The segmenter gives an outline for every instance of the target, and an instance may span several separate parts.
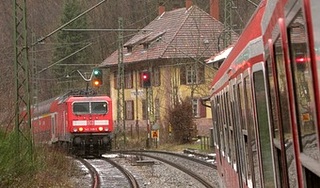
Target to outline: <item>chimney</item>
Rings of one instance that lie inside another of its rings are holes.
[[[185,2],[186,10],[190,8],[192,5],[192,0],[186,0]]]
[[[165,7],[163,2],[161,2],[159,3],[158,12],[159,16],[162,15],[165,11]]]
[[[210,0],[210,15],[216,19],[219,20],[219,0]]]

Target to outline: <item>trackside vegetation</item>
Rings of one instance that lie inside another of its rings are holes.
[[[0,187],[12,188],[49,187],[74,187],[69,181],[70,177],[75,175],[77,169],[70,159],[66,158],[65,154],[52,148],[44,147],[35,147],[31,153],[28,147],[30,142],[23,138],[19,137],[19,152],[15,147],[18,138],[14,132],[10,133],[7,133],[0,130]]]

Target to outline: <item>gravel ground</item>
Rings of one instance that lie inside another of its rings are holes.
[[[143,166],[136,165],[133,161],[133,157],[117,157],[112,159],[122,165],[136,177],[139,183],[140,187],[153,188],[192,188],[200,188],[205,187],[197,181],[182,172],[181,171],[159,161],[155,161],[155,164],[150,166],[149,165]],[[216,170],[200,165],[196,167],[187,160],[180,160],[186,167],[188,166],[193,168],[195,172],[197,171],[202,174],[204,178],[209,179],[213,186],[219,188],[221,184],[220,178],[218,176]],[[77,176],[70,180],[74,182],[74,187],[85,188],[90,187],[91,180],[90,175],[88,171],[80,162],[76,161],[76,164],[80,167],[80,171]],[[178,163],[180,161],[174,158],[168,159]],[[102,186],[105,187],[115,187],[109,184],[108,186]],[[104,179],[104,177],[101,178]]]

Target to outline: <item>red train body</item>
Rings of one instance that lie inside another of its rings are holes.
[[[45,143],[58,144],[69,148],[74,154],[81,155],[98,155],[98,156],[111,150],[111,145],[113,128],[112,109],[112,100],[107,96],[86,96],[67,94],[40,103],[33,108],[32,121],[32,126],[35,142],[40,143]]]
[[[218,171],[226,187],[320,187],[320,97],[320,21],[320,0],[263,0],[230,53],[221,66],[213,80],[210,95],[210,99],[213,117],[213,134],[214,146],[217,156]]]

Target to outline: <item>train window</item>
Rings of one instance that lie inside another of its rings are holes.
[[[231,161],[235,170],[236,170],[240,173],[237,168],[240,168],[236,166],[237,162],[238,153],[236,153],[236,146],[238,150],[239,149],[237,146],[238,142],[236,142],[237,140],[237,128],[238,124],[237,117],[237,106],[235,96],[234,96],[236,91],[235,90],[235,85],[230,86],[231,90],[229,94],[230,95],[230,99],[228,100],[229,108],[229,141],[230,151]]]
[[[274,182],[273,166],[271,158],[272,158],[271,145],[270,139],[269,124],[269,120],[267,110],[266,92],[264,80],[264,74],[262,70],[253,73],[254,88],[256,101],[257,120],[258,126],[259,143],[260,147],[261,159],[263,179],[264,187],[275,187]]]
[[[278,164],[282,164],[280,160],[285,161],[289,179],[290,187],[296,185],[296,174],[297,176],[296,170],[294,154],[293,147],[292,130],[290,124],[291,126],[290,116],[288,97],[288,91],[286,75],[285,70],[285,63],[284,58],[281,38],[279,38],[274,42],[274,46],[275,58],[274,56],[276,72],[275,73],[275,78],[277,81],[278,86],[277,90],[277,94],[279,98],[278,101],[279,109],[278,114],[279,112],[279,122],[280,126],[277,130],[274,126],[275,143],[283,142],[285,146],[285,156],[281,155],[281,151],[277,150],[276,154],[278,159]],[[281,136],[282,140],[280,142],[280,134],[279,130],[280,128],[283,132]],[[284,173],[280,174],[280,178],[286,178]],[[273,106],[272,110],[276,111],[275,107]],[[282,148],[277,147],[280,149]]]
[[[243,101],[243,89],[242,84],[241,82],[236,85],[237,89],[235,93],[235,98],[237,102],[238,107],[237,110],[238,110],[237,117],[241,126],[237,128],[238,140],[238,148],[240,155],[240,161],[242,176],[244,182],[247,182],[248,174],[247,169],[248,165],[247,158],[248,154],[247,139],[246,133],[245,114],[245,110]]]
[[[223,94],[223,108],[224,118],[223,131],[225,142],[224,140],[225,147],[224,151],[225,151],[226,158],[228,159],[228,162],[230,162],[230,147],[228,130],[229,122],[228,124],[229,119],[227,118],[229,118],[228,113],[229,115],[229,111],[228,96],[228,92],[227,92]]]
[[[299,136],[300,148],[304,154],[319,163],[320,161],[320,157],[317,133],[317,123],[315,108],[315,104],[311,65],[310,60],[310,56],[308,48],[306,29],[305,23],[303,17],[301,9],[288,27],[288,33],[289,39],[291,64],[292,74],[294,86],[295,102],[296,106],[296,114],[297,122],[299,129]],[[312,175],[311,171],[309,174]]]
[[[319,67],[320,61],[320,25],[319,19],[320,15],[320,1],[313,0],[315,1],[310,1],[311,14],[312,18],[313,31],[315,48],[316,57],[318,68],[317,67],[318,80],[320,77],[320,65]],[[320,85],[320,82],[319,83]]]
[[[212,126],[213,130],[213,136],[212,134],[213,140],[213,146],[216,146],[217,144],[217,138],[216,134],[217,130],[216,131],[217,121],[218,116],[217,113],[217,107],[215,102],[216,98],[215,96],[215,98],[210,100],[211,108],[212,122],[213,128]]]
[[[89,102],[77,102],[73,103],[73,113],[76,114],[88,114],[90,112],[89,109]]]
[[[224,107],[222,101],[222,95],[220,95],[219,98],[219,103],[220,119],[220,124],[219,128],[221,141],[221,146],[220,150],[222,151],[222,155],[224,158],[225,146],[224,130],[224,115],[223,111]]]
[[[254,124],[252,105],[251,85],[249,76],[244,77],[244,93],[246,112],[246,116],[248,128],[248,150],[251,152],[248,152],[248,159],[249,165],[248,169],[251,173],[252,177],[248,177],[248,183],[249,187],[255,187],[254,184],[256,181],[256,187],[260,187],[260,177],[258,159],[257,146],[255,133]],[[255,181],[250,181],[253,180]]]

